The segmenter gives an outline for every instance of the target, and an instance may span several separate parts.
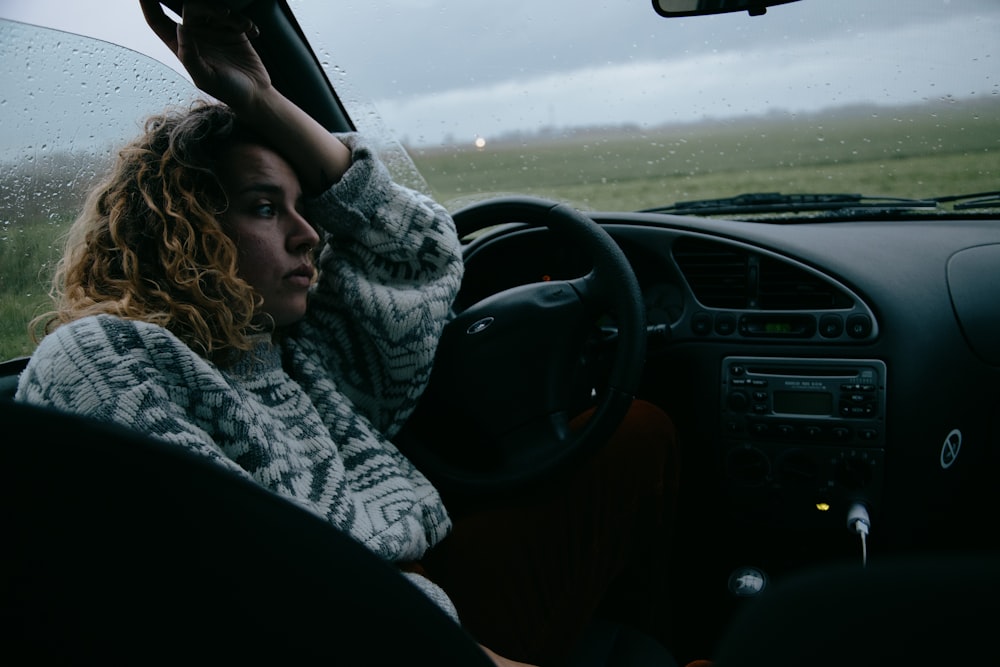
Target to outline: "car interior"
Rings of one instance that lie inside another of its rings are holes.
[[[463,206],[453,213],[464,247],[466,272],[427,393],[398,444],[455,507],[499,501],[549,479],[602,445],[637,397],[662,407],[675,422],[681,445],[681,478],[671,554],[664,554],[672,606],[670,658],[680,665],[701,658],[725,665],[952,664],[991,655],[1000,581],[996,566],[1000,540],[991,508],[1000,457],[1000,193],[983,192],[980,207],[927,216],[936,202],[768,197],[636,211],[582,210],[530,194],[505,194]],[[0,413],[3,419],[4,657],[6,663],[163,661],[204,659],[388,665],[421,658],[429,664],[489,665],[471,637],[405,583],[396,570],[295,506],[146,436],[12,401],[27,355],[0,362]],[[295,18],[294,2],[259,0],[243,5],[267,39],[258,47],[278,87],[333,132],[357,129]],[[665,658],[629,627],[596,627],[580,649],[577,665],[641,665]],[[665,20],[726,11],[765,12],[798,0],[744,1],[739,8],[698,0],[656,0],[649,11]],[[275,590],[259,579],[262,564],[301,576],[301,592]],[[822,211],[822,220],[782,220],[783,211]],[[591,407],[595,414],[580,431],[567,428],[571,417]],[[774,216],[763,223],[743,217],[747,205]],[[233,635],[255,637],[241,646]]]

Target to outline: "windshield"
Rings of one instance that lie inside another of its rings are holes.
[[[529,194],[568,202],[584,210],[627,211],[657,210],[710,215],[709,207],[667,207],[678,202],[718,199],[725,215],[734,215],[733,203],[771,201],[784,211],[792,201],[831,201],[823,193],[843,193],[846,201],[885,203],[895,198],[921,202],[957,194],[995,192],[1000,186],[1000,87],[997,75],[1000,4],[992,0],[911,0],[904,5],[888,0],[801,0],[771,8],[763,17],[738,14],[666,19],[645,0],[569,4],[520,0],[475,4],[464,0],[398,0],[394,2],[293,0],[290,5],[357,129],[381,139],[387,163],[401,182],[424,189],[451,210],[499,194]],[[1,332],[0,357],[7,358],[32,350],[24,335],[26,323],[46,305],[45,290],[61,238],[91,185],[146,115],[197,96],[173,57],[146,27],[136,0],[4,0],[0,20],[3,90],[0,106]]]
[[[746,192],[842,192],[913,198],[995,190],[1000,186],[1000,87],[997,73],[1000,4],[992,0],[910,0],[903,5],[886,0],[805,0],[775,7],[762,16],[740,14],[664,19],[646,2],[547,3],[528,0],[475,4],[460,0],[411,0],[384,5],[359,1],[336,3],[361,29],[341,29],[325,3],[300,1],[292,4],[336,85],[349,90],[348,100],[370,100],[372,106],[354,117],[363,129],[373,119],[404,143],[436,197],[454,205],[490,194],[512,191],[568,200],[586,209],[636,211],[682,200],[727,197]]]
[[[904,9],[890,0],[802,0],[774,7],[761,17],[741,13],[669,19],[657,16],[650,2],[593,2],[583,5],[517,0],[500,3],[470,3],[463,0],[397,0],[393,2],[293,0],[290,5],[358,129],[384,138],[383,145],[402,145],[420,173],[416,176],[408,159],[390,161],[402,181],[422,187],[451,208],[500,193],[532,194],[567,201],[591,210],[644,210],[687,200],[730,197],[743,193],[846,193],[919,199],[996,190],[1000,184],[1000,83],[996,75],[1000,6],[995,0],[909,0]],[[9,0],[0,6],[0,16],[81,32],[149,53],[175,68],[176,63],[144,25],[136,1],[64,4],[51,0]]]

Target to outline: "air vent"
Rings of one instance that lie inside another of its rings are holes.
[[[836,287],[820,277],[791,264],[768,257],[762,257],[759,261],[759,276],[757,290],[759,308],[767,310],[812,310],[850,308],[854,301]]]
[[[751,273],[748,253],[736,250],[723,244],[705,242],[688,239],[681,239],[675,243],[673,251],[675,258],[697,299],[705,306],[720,308],[744,308],[752,297],[751,288]]]
[[[688,238],[677,240],[673,249],[674,257],[699,302],[706,307],[734,309],[789,310],[817,310],[851,308],[854,300],[837,287],[822,278],[794,264],[728,244]]]

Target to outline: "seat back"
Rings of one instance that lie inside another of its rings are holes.
[[[21,372],[27,364],[30,358],[26,356],[9,359],[0,363],[0,400],[8,399],[12,399],[17,389],[18,379]]]
[[[864,569],[860,563],[838,564],[804,571],[775,585],[743,607],[720,643],[713,667],[884,667],[888,665],[961,665],[996,664],[996,631],[1000,624],[1000,553],[985,551],[970,553],[929,553],[872,558]]]
[[[7,433],[0,451],[4,481],[0,486],[3,585],[0,663],[13,664],[29,655],[34,663],[187,663],[195,655],[199,662],[378,665],[410,664],[416,656],[427,663],[489,667],[491,663],[475,642],[393,567],[315,515],[201,457],[121,428],[10,401],[0,401],[0,417]]]

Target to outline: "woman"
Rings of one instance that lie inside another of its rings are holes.
[[[456,540],[454,551],[444,547],[453,524],[435,488],[390,442],[415,407],[429,376],[436,346],[462,278],[461,248],[448,212],[429,198],[396,184],[359,135],[332,135],[274,88],[251,43],[257,27],[243,17],[210,5],[185,3],[181,26],[166,16],[156,0],[140,0],[147,22],[184,65],[198,88],[223,103],[205,102],[150,118],[142,136],[122,150],[110,178],[94,191],[73,227],[55,281],[56,310],[35,323],[43,338],[19,381],[17,399],[126,425],[192,450],[308,508],[392,563],[457,621],[461,615],[447,593],[425,575],[435,569],[455,587],[476,591],[455,574],[476,544]],[[486,648],[497,664],[516,664]],[[463,603],[476,619],[475,600]]]

